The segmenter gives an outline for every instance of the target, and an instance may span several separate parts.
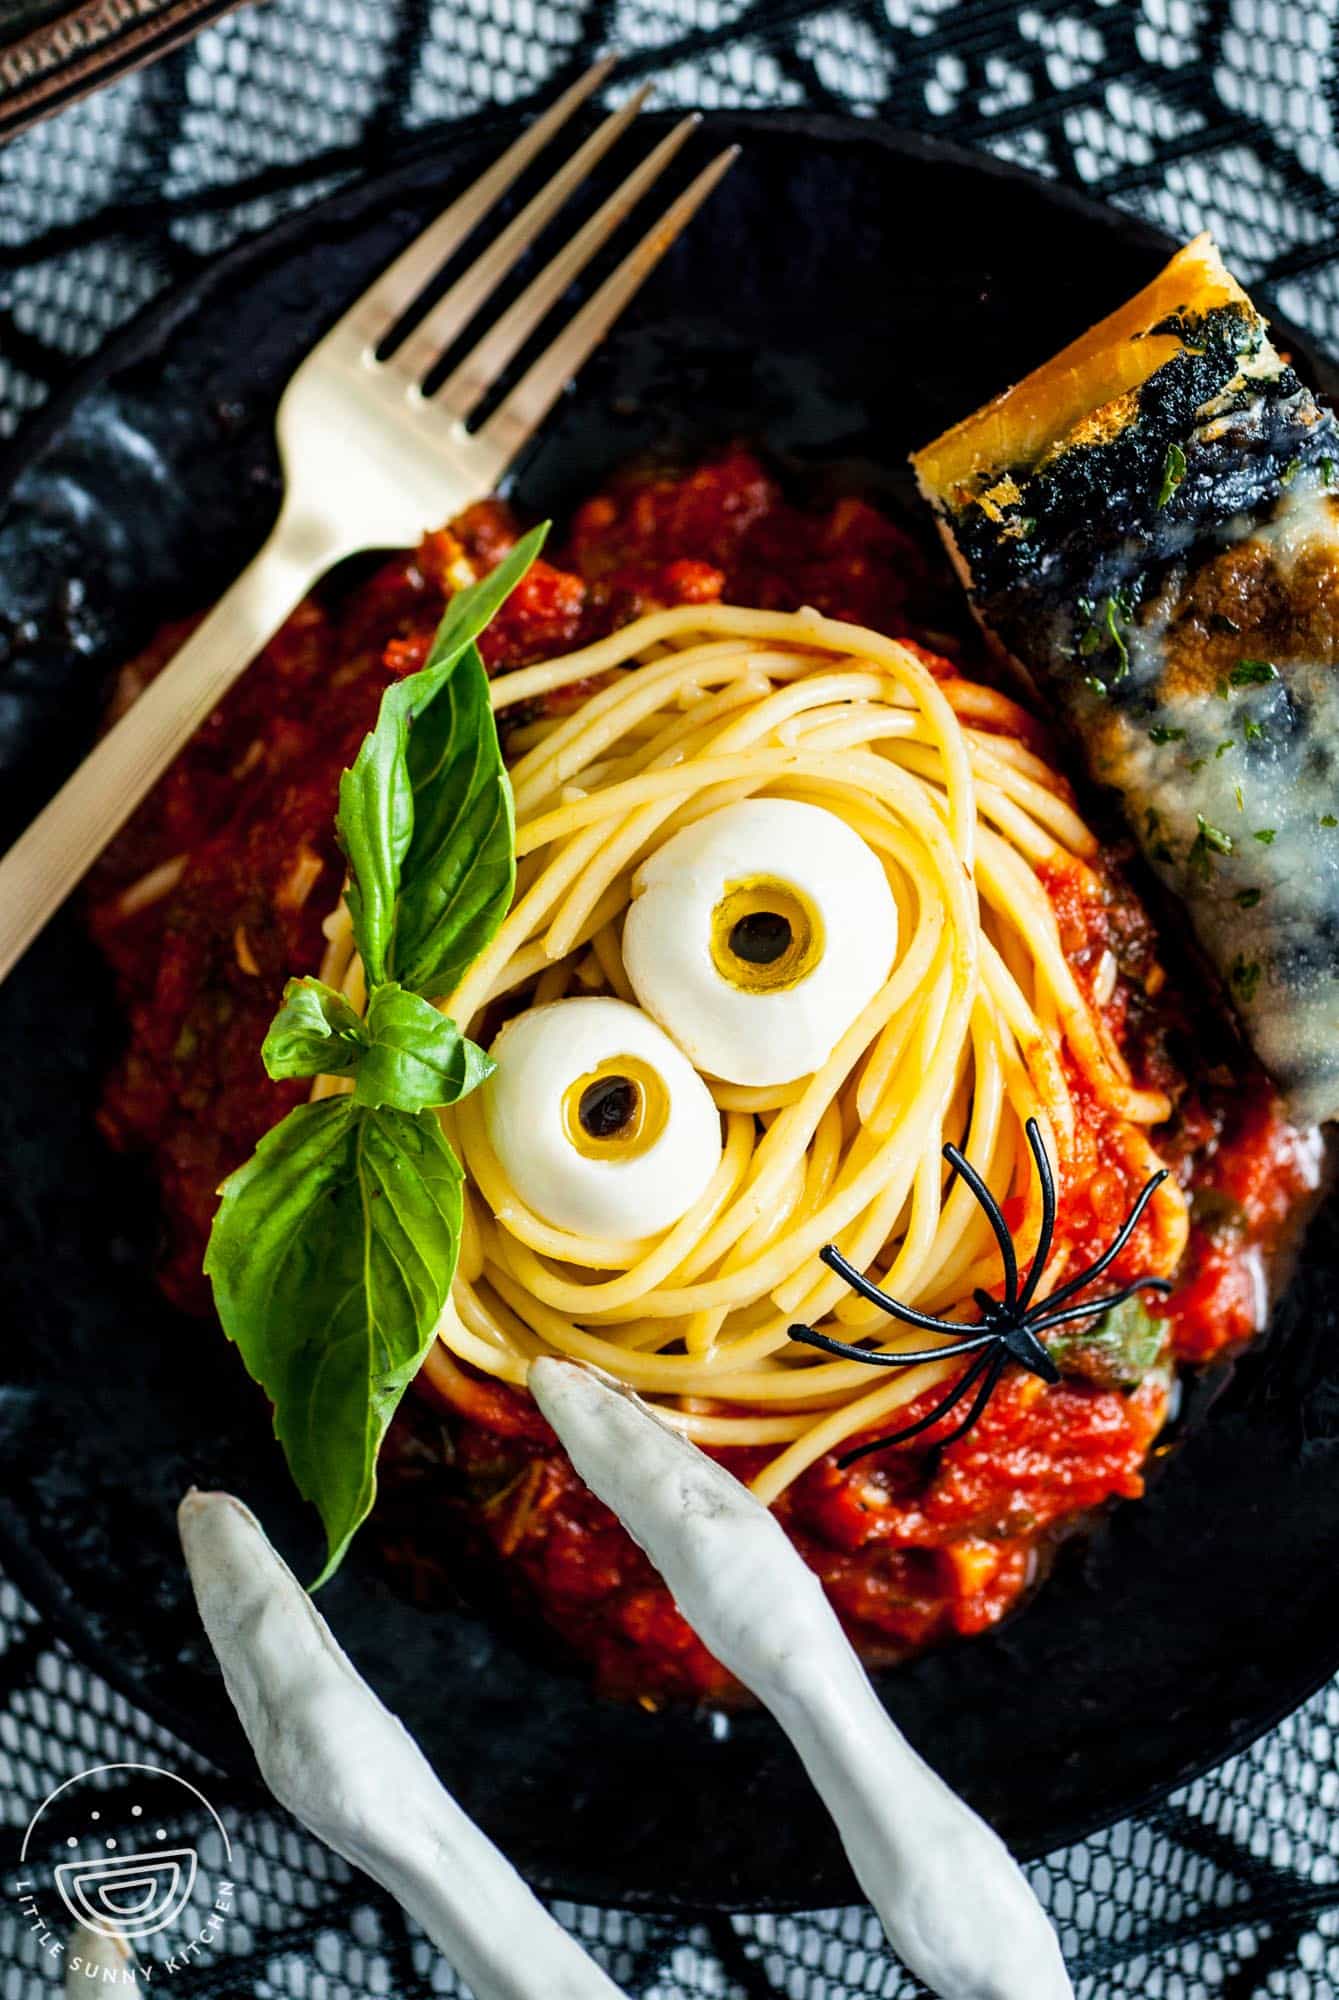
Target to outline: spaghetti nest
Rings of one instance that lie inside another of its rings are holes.
[[[544,699],[546,716],[512,732],[519,877],[510,917],[443,1008],[476,1035],[503,1015],[582,992],[634,1000],[620,940],[637,867],[682,828],[742,798],[785,798],[826,808],[862,837],[883,865],[898,909],[898,947],[890,976],[815,1073],[783,1087],[752,1088],[706,1079],[724,1122],[721,1162],[697,1204],[660,1235],[635,1241],[595,1240],[553,1227],[521,1202],[491,1146],[478,1093],[442,1115],[468,1176],[459,1274],[428,1370],[448,1392],[457,1361],[519,1386],[536,1354],[578,1356],[640,1391],[700,1444],[766,1448],[754,1488],[769,1501],[818,1457],[879,1423],[961,1365],[935,1361],[877,1378],[858,1362],[820,1359],[787,1336],[794,1320],[888,1352],[926,1342],[847,1290],[816,1254],[828,1242],[900,1300],[944,1317],[975,1319],[974,1290],[1001,1283],[1000,1256],[967,1186],[950,1182],[940,1148],[954,1141],[1012,1216],[1021,1258],[1036,1245],[1041,1213],[1023,1126],[1035,1116],[1063,1184],[1079,1121],[1102,1118],[1105,1145],[1139,1182],[1158,1166],[1146,1129],[1168,1115],[1167,1098],[1136,1086],[1096,1006],[1068,963],[1040,868],[1082,869],[1098,852],[1061,779],[1027,744],[1023,714],[987,687],[935,676],[911,648],[869,630],[820,617],[709,604],[659,611],[578,652],[497,679],[495,710]],[[1140,1247],[1145,1269],[1169,1276],[1186,1242],[1185,1198],[1170,1180],[1152,1202]],[[1042,1298],[1063,1276],[1069,1252],[1059,1243],[1038,1291]],[[326,976],[341,973],[337,937]]]

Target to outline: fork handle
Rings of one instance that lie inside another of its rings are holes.
[[[100,741],[0,861],[0,981],[4,978],[185,744],[337,553],[324,529],[310,518],[298,519],[285,508],[264,546],[163,670]]]

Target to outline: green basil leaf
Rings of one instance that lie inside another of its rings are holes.
[[[369,985],[385,979],[401,868],[413,832],[413,802],[406,769],[408,722],[415,676],[388,689],[382,700],[376,725],[364,741],[352,766],[341,774],[336,822],[337,839],[348,863],[350,879],[346,893],[354,934]]]
[[[509,909],[515,885],[515,833],[513,800],[492,714],[486,673],[477,650],[472,646],[458,659],[444,685],[410,732],[407,760],[415,805],[415,828],[403,866],[390,970],[401,985],[423,995],[442,995],[451,991],[491,939]]]
[[[493,716],[486,671],[473,641],[539,555],[548,529],[544,523],[520,541],[499,567],[470,591],[452,600],[420,678],[440,677],[420,709],[408,742],[407,761],[415,814],[412,838],[403,866],[392,959],[394,975],[402,985],[429,996],[449,993],[494,935],[509,908],[515,886],[515,835],[513,802]],[[471,598],[467,621],[453,615],[465,597]],[[462,651],[459,641],[468,624],[470,638]]]
[[[314,978],[291,979],[285,986],[282,1006],[268,1030],[261,1052],[266,1072],[275,1079],[346,1073],[358,1067],[363,1045],[363,1023],[343,995]]]
[[[473,895],[462,909],[463,883],[474,848],[456,856],[442,847],[454,821],[448,802],[437,801],[430,828],[415,842],[415,821],[423,784],[461,782],[475,766],[482,798],[458,800],[462,840],[483,839],[487,851],[479,859],[494,861],[512,837],[511,807],[482,669],[474,644],[536,557],[547,532],[546,523],[523,538],[496,569],[450,599],[424,668],[384,694],[378,719],[340,783],[336,831],[350,870],[349,904],[355,937],[370,987],[390,977],[405,863],[414,845],[414,919],[408,960],[401,952],[400,983],[425,991],[425,980],[404,974],[405,963],[433,972],[454,928],[475,935],[484,908]],[[427,744],[410,756],[412,729],[445,694],[446,710]],[[432,898],[423,871],[434,866],[447,867],[450,876],[440,898]],[[487,811],[491,791],[505,790],[505,803],[495,829]],[[436,904],[442,923],[434,926],[428,915]],[[462,686],[453,690],[456,668],[462,667]],[[492,866],[493,894],[497,893],[497,867]],[[444,923],[448,936],[431,940]],[[459,951],[445,960],[448,966],[459,962]]]
[[[392,983],[374,988],[363,1028],[367,1043],[357,1067],[353,1101],[374,1108],[386,1106],[413,1113],[455,1102],[479,1085],[496,1068],[492,1060],[427,1000]]]
[[[414,680],[427,676],[440,667],[448,666],[479,638],[538,557],[544,545],[551,524],[543,522],[522,537],[495,568],[477,582],[454,595],[448,603],[424,667]]]
[[[1046,1340],[1049,1352],[1063,1372],[1104,1387],[1134,1388],[1158,1362],[1167,1339],[1167,1321],[1152,1316],[1137,1295],[1111,1308],[1085,1330],[1053,1332]]]
[[[433,1115],[366,1109],[346,1095],[296,1109],[263,1139],[252,1158],[226,1181],[205,1262],[225,1330],[274,1407],[274,1428],[300,1492],[319,1508],[329,1550],[318,1584],[334,1572],[374,1501],[376,1457],[394,1411],[427,1352],[454,1276],[462,1216],[462,1173]]]

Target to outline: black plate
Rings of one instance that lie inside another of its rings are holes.
[[[560,509],[618,461],[670,431],[693,442],[751,433],[793,467],[857,461],[879,489],[904,486],[903,455],[1146,281],[1168,247],[1147,229],[1006,169],[860,124],[772,114],[709,120],[708,139],[742,138],[745,158],[661,269],[519,473],[525,508]],[[1339,1359],[1335,1212],[1323,1213],[1268,1345],[1251,1357],[1144,1505],[1123,1507],[1087,1551],[1072,1550],[1035,1605],[1000,1632],[885,1676],[885,1698],[912,1738],[1022,1852],[1037,1852],[1119,1815],[1238,1748],[1305,1696],[1339,1661],[1333,1582],[1339,1550]],[[190,1740],[242,1773],[249,1764],[196,1627],[173,1537],[173,1504],[189,1480],[233,1485],[301,1560],[313,1550],[255,1396],[217,1332],[169,1313],[150,1284],[155,1202],[144,1180],[100,1146],[90,1111],[119,1030],[104,976],[68,912],[40,942],[3,994],[3,1233],[8,1322],[0,1396],[4,1558],[87,1658]],[[8,469],[13,494],[0,523],[0,797],[17,819],[81,753],[92,732],[106,675],[165,615],[206,603],[258,542],[277,501],[269,420],[282,381],[333,315],[499,143],[475,131],[240,248],[113,343],[73,392],[30,427]],[[853,1890],[837,1842],[786,1745],[766,1716],[710,1717],[610,1706],[475,1612],[419,1613],[391,1594],[363,1545],[321,1602],[361,1667],[416,1733],[463,1802],[541,1888],[599,1901],[736,1908],[836,1903]],[[1312,378],[1333,386],[1329,366],[1291,338]]]

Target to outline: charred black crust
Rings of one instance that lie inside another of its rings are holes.
[[[1228,388],[1263,341],[1263,323],[1235,303],[1198,315],[1176,314],[1151,331],[1178,333],[1188,344],[1136,391],[1136,414],[1116,435],[1096,443],[1073,446],[1037,469],[997,467],[994,479],[1009,473],[1020,497],[996,520],[977,502],[952,513],[953,536],[969,567],[976,604],[989,625],[1011,644],[1020,617],[1035,622],[1039,592],[1055,614],[1076,598],[1130,587],[1136,566],[1147,584],[1149,566],[1176,559],[1192,543],[1240,512],[1258,513],[1274,501],[1297,470],[1339,451],[1333,418],[1322,410],[1291,368]],[[1197,413],[1217,398],[1224,421],[1197,427]],[[1171,447],[1184,453],[1184,467],[1174,484],[1167,479]],[[1137,564],[1120,556],[1121,546],[1139,551]]]

